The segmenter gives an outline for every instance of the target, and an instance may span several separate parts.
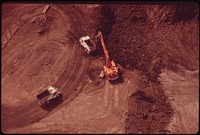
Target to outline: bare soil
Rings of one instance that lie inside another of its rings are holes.
[[[135,134],[198,133],[198,111],[199,97],[198,99],[199,75],[199,8],[196,3],[163,5],[138,4],[51,4],[45,16],[41,13],[46,4],[10,4],[2,3],[2,97],[1,101],[2,111],[2,131],[5,133],[120,133]],[[98,78],[105,62],[101,45],[94,38],[98,30],[102,31],[111,59],[113,59],[120,65],[121,79],[116,83],[110,83],[105,79]],[[58,105],[45,110],[38,106],[35,96],[46,88],[50,84],[57,87],[62,91],[64,97],[64,101]],[[97,44],[97,52],[93,55],[87,55],[78,43],[79,37],[89,35]]]
[[[66,37],[66,32],[70,25],[65,24],[62,18],[67,22],[69,19],[62,11],[56,12],[57,8],[52,7],[48,14],[52,19],[46,21],[46,27],[49,26],[49,30],[41,35],[37,30],[43,27],[30,20],[36,16],[24,14],[24,13],[17,15],[11,19],[20,18],[25,18],[22,22],[26,21],[25,25],[15,27],[20,27],[18,31],[3,49],[2,68],[2,77],[3,83],[2,87],[3,91],[2,90],[3,97],[2,102],[4,106],[11,106],[2,114],[7,114],[2,116],[3,122],[3,130],[9,128],[18,127],[40,120],[50,112],[41,109],[37,104],[35,97],[38,93],[42,91],[47,85],[52,84],[60,89],[66,100],[70,96],[83,77],[89,65],[89,59],[85,59],[81,54],[80,47],[73,44],[69,44]],[[39,12],[43,9],[44,5],[34,5],[39,8],[32,13]],[[29,12],[31,5],[25,5],[21,4],[18,8],[26,8]],[[14,120],[13,118],[17,113],[17,117]],[[63,24],[64,28],[59,26]],[[18,37],[24,37],[26,35],[25,39]],[[15,25],[14,23],[9,25]],[[5,25],[7,26],[5,21]],[[28,101],[30,102],[23,102]]]
[[[166,97],[164,92],[166,88],[160,87],[160,82],[157,80],[160,74],[162,69],[166,68],[175,72],[183,71],[184,68],[192,71],[198,69],[199,52],[198,25],[198,6],[194,4],[189,4],[187,8],[185,4],[181,5],[151,6],[136,4],[138,5],[107,5],[106,9],[113,14],[107,18],[113,18],[106,24],[112,24],[112,31],[105,31],[108,35],[107,42],[108,48],[113,59],[114,59],[123,66],[131,70],[140,70],[146,76],[148,81],[144,81],[145,85],[130,97],[129,105],[130,109],[128,115],[126,126],[126,133],[154,133],[171,133],[166,127],[170,122],[170,118],[174,115],[174,111]],[[191,132],[196,132],[197,128]],[[179,133],[182,133],[179,129]],[[186,14],[183,15],[184,11]],[[193,82],[188,83],[188,85]]]

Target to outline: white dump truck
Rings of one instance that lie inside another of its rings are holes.
[[[62,99],[62,97],[63,97],[61,93],[58,89],[59,88],[54,87],[50,85],[51,86],[46,87],[48,88],[46,89],[42,92],[36,96],[38,101],[38,103],[41,107],[45,107],[49,105],[49,103],[50,105],[52,101],[58,98]]]
[[[87,54],[91,54],[92,52],[96,51],[96,45],[91,39],[89,36],[84,36],[79,39],[80,44],[84,47],[84,51],[85,50]]]

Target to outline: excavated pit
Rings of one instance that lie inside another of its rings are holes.
[[[129,70],[141,72],[142,77],[139,81],[141,85],[139,89],[129,97],[128,106],[128,111],[126,114],[125,127],[125,133],[143,134],[170,133],[167,128],[175,111],[171,106],[159,79],[158,79],[164,68],[177,73],[181,73],[186,69],[191,71],[198,70],[199,61],[199,22],[199,7],[195,3],[187,4],[181,4],[160,5],[140,4],[101,4],[97,5],[83,4],[67,4],[69,5],[58,4],[52,5],[53,9],[50,13],[53,17],[53,24],[41,29],[38,35],[31,33],[36,40],[41,41],[40,37],[44,37],[53,31],[51,42],[58,46],[58,51],[66,47],[66,52],[61,53],[60,60],[57,67],[49,69],[51,73],[55,73],[50,80],[51,83],[56,82],[55,76],[60,77],[59,81],[55,84],[66,91],[66,100],[72,95],[71,100],[75,98],[82,90],[76,90],[76,86],[81,82],[80,75],[83,80],[84,73],[89,79],[87,83],[94,80],[90,85],[94,87],[103,87],[105,82],[97,79],[101,70],[100,66],[89,67],[89,62],[104,55],[100,43],[97,43],[98,53],[92,57],[86,55],[75,45],[79,44],[78,40],[81,36],[90,35],[93,40],[98,30],[102,32],[107,48],[110,54],[110,58],[113,59],[124,68]],[[24,117],[21,112],[27,111],[30,118],[24,119],[20,124],[16,118],[14,122],[11,119],[4,125],[6,130],[12,127],[20,127],[34,122],[37,116],[38,121],[47,115],[36,107],[35,103],[33,109],[30,105],[23,110],[19,110],[21,121]],[[13,68],[7,62],[7,53],[10,47],[3,44],[4,64],[2,73],[5,78],[7,73],[14,74],[16,79],[18,74],[14,68],[7,71],[6,66]],[[36,76],[40,73],[40,78],[43,78],[36,64],[36,67],[30,68],[31,74]],[[28,85],[25,83],[21,86],[20,91],[24,90],[31,92],[30,86],[37,83],[32,83]],[[45,67],[45,61],[52,61],[44,59],[41,63],[41,67]],[[2,114],[6,116],[4,119],[11,118],[6,111]],[[38,114],[32,116],[33,112],[28,110],[37,110]],[[43,50],[38,47],[38,54],[42,54]],[[9,106],[3,106],[3,110],[9,110]],[[78,75],[72,75],[71,71],[78,72]],[[58,38],[53,40],[55,32]],[[18,58],[24,59],[23,55]],[[32,95],[38,93],[33,91]],[[7,28],[3,26],[3,31]],[[39,87],[34,86],[36,90]],[[70,85],[70,91],[67,90]],[[13,111],[11,116],[15,115]],[[65,20],[59,19],[60,18],[65,18]],[[18,41],[15,36],[14,40]],[[59,71],[55,72],[58,67]],[[60,31],[56,31],[55,27]],[[49,75],[45,72],[45,76]],[[5,18],[8,17],[5,13]],[[43,82],[39,80],[37,82]],[[32,47],[31,43],[29,46]],[[63,30],[60,26],[64,28]],[[68,44],[70,45],[68,49]],[[12,86],[17,85],[17,83]]]
[[[160,133],[171,133],[167,130],[167,126],[170,122],[174,112],[166,96],[165,95],[158,79],[162,69],[166,68],[175,72],[179,72],[183,70],[183,68],[190,70],[194,70],[198,69],[198,48],[199,50],[198,41],[198,6],[194,3],[188,5],[184,4],[160,5],[142,5],[138,4],[128,5],[123,4],[119,5],[106,4],[101,8],[104,22],[102,24],[102,29],[100,29],[104,35],[106,44],[111,58],[124,67],[131,70],[137,70],[142,71],[142,73],[147,78],[141,81],[145,84],[143,89],[136,92],[129,98],[129,109],[126,121],[125,132],[129,134],[132,133],[136,134],[141,133],[149,134]],[[192,35],[187,37],[187,34],[191,29],[195,30],[190,34]]]

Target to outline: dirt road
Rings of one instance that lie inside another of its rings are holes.
[[[60,89],[64,96],[65,101],[73,93],[75,89],[82,79],[89,66],[89,58],[85,58],[82,54],[78,42],[75,42],[78,44],[71,44],[67,41],[66,32],[67,34],[67,29],[71,24],[66,25],[65,23],[69,16],[66,16],[62,11],[57,9],[56,6],[51,6],[48,12],[50,14],[53,16],[53,21],[47,21],[45,25],[50,25],[48,29],[50,29],[48,33],[45,35],[36,35],[38,34],[36,30],[34,30],[41,26],[37,26],[29,22],[34,16],[35,11],[39,14],[44,5],[21,5],[15,9],[15,12],[20,10],[19,14],[10,19],[14,22],[19,21],[20,25],[3,23],[5,27],[17,27],[15,32],[6,31],[5,33],[12,35],[8,41],[3,45],[3,63],[2,67],[3,85],[3,89],[2,93],[4,97],[8,97],[3,99],[4,106],[14,106],[12,102],[8,102],[12,96],[17,95],[18,99],[18,107],[14,107],[3,109],[2,116],[2,126],[3,131],[9,128],[9,129],[22,126],[39,120],[46,116],[49,112],[41,109],[38,105],[36,101],[35,96],[38,92],[42,90],[41,87],[48,83],[54,85]],[[10,82],[17,82],[11,86],[6,84]],[[23,78],[27,78],[30,82],[30,79],[32,82],[27,84],[28,80],[23,80]],[[25,39],[19,38],[19,36],[24,37],[22,36],[26,35]],[[13,93],[13,86],[18,88],[16,89]],[[66,26],[65,28],[61,28],[60,25]],[[20,14],[22,12],[31,14]],[[30,102],[23,102],[27,99]],[[52,24],[55,27],[51,29]],[[24,18],[20,21],[19,18]],[[15,51],[18,50],[23,50],[25,51]],[[17,86],[17,83],[22,85]],[[12,67],[14,69],[7,69]],[[30,74],[29,78],[26,76]],[[47,72],[41,71],[42,69]],[[7,34],[3,34],[4,37]],[[41,85],[39,89],[39,84]],[[62,19],[55,19],[60,18]],[[38,80],[36,79],[41,78]],[[8,96],[13,95],[10,97]]]
[[[139,74],[127,71],[124,75],[124,83],[113,85],[106,81],[105,85],[99,89],[97,89],[86,84],[82,91],[77,98],[76,98],[69,104],[63,107],[53,114],[47,117],[36,123],[30,125],[15,129],[9,131],[9,133],[51,133],[124,133],[125,127],[125,118],[126,120],[125,114],[128,109],[127,103],[130,95],[137,90],[138,87],[140,87],[138,82],[140,78]]]

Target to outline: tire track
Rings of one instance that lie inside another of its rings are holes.
[[[10,129],[24,126],[28,124],[33,123],[40,120],[48,114],[50,112],[47,112],[41,109],[38,105],[36,101],[24,107],[19,109],[17,109],[13,112],[10,112],[5,119],[5,117],[2,117],[3,122],[2,127],[3,130],[5,130],[8,128]],[[75,65],[73,69],[74,72],[71,72],[73,70],[69,70],[69,71],[64,73],[62,77],[58,80],[58,84],[57,82],[56,85],[60,85],[60,88],[64,95],[67,100],[66,95],[69,96],[75,89],[81,81],[84,75],[87,70],[87,68],[89,65],[89,60],[82,57],[82,60],[80,54],[79,57],[77,57],[74,61],[78,62]],[[68,75],[70,71],[72,76],[68,76]],[[64,82],[66,83],[62,84],[60,83]]]
[[[68,64],[67,67],[62,75],[59,79],[55,84],[58,88],[62,91],[63,95],[67,95],[63,98],[66,100],[69,97],[66,97],[66,96],[70,96],[74,91],[83,78],[85,73],[87,70],[90,62],[88,58],[83,57],[80,52],[80,48],[77,47],[79,46],[74,46],[68,51],[72,53],[66,55],[70,57],[68,57],[63,65],[65,65],[67,61]],[[58,107],[54,108],[53,111],[46,111],[41,108],[40,107],[35,100],[34,102],[28,103],[22,107],[17,108],[13,108],[12,107],[13,111],[3,111],[8,115],[2,115],[2,131],[4,131],[24,126],[38,121],[42,119],[49,114],[55,113],[58,108]],[[63,106],[65,102],[64,102],[59,105],[59,107],[59,108]],[[73,13],[69,15],[73,16]]]
[[[65,69],[62,75],[59,79],[55,84],[55,86],[59,88],[60,90],[64,84],[65,86],[64,82],[66,82],[66,80],[72,76],[75,70],[75,66],[77,65],[73,66],[74,65],[70,63],[74,63],[74,61],[76,61],[74,56],[73,53],[71,55],[71,58],[67,61],[68,63],[67,67],[65,67]],[[74,52],[75,50],[75,49],[74,47],[72,52]]]

